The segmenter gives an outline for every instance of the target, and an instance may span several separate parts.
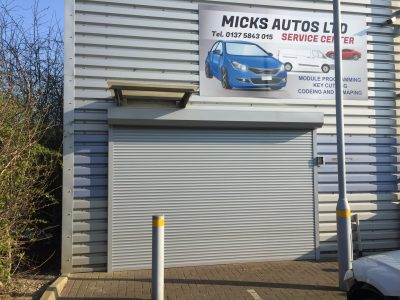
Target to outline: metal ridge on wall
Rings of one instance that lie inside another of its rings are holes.
[[[150,0],[145,2],[137,0],[75,0],[75,18],[66,20],[74,32],[74,59],[67,61],[74,66],[74,179],[72,264],[74,271],[105,270],[107,259],[107,210],[108,136],[107,109],[116,105],[107,86],[106,80],[125,80],[199,85],[198,3],[205,3],[253,7],[268,7],[298,10],[331,12],[331,1],[252,1],[252,6],[243,0],[209,1],[188,1]],[[368,28],[368,100],[345,100],[345,125],[348,172],[349,198],[353,211],[360,214],[362,234],[366,252],[400,247],[400,238],[396,233],[400,228],[398,217],[397,178],[398,160],[397,121],[395,93],[398,88],[396,49],[395,35],[392,27],[380,25],[400,6],[399,1],[367,1],[355,0],[343,2],[342,8],[348,13],[366,16]],[[301,99],[272,99],[203,97],[194,95],[188,105],[188,109],[214,109],[298,111],[323,112],[325,116],[325,124],[318,132],[318,155],[325,157],[326,165],[319,167],[320,233],[322,257],[334,255],[336,250],[334,208],[337,199],[336,176],[335,114],[334,101],[324,100],[319,102]]]

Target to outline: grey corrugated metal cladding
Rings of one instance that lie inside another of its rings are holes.
[[[331,12],[331,1],[258,0],[250,1],[231,0],[215,1],[124,0],[65,1],[66,11],[66,76],[65,129],[71,138],[65,140],[63,251],[63,271],[82,271],[105,270],[107,264],[108,170],[108,130],[107,112],[109,108],[115,107],[114,99],[107,87],[107,80],[185,84],[199,85],[199,63],[198,26],[198,3],[215,3],[250,8],[279,8],[289,11],[293,10]],[[365,251],[376,251],[400,247],[398,232],[400,228],[397,171],[397,115],[395,97],[396,82],[395,55],[399,50],[394,42],[394,28],[380,25],[392,14],[392,9],[399,9],[397,1],[364,1],[352,0],[342,4],[343,12],[365,16],[367,21],[368,97],[364,100],[345,100],[344,105],[349,199],[353,212],[359,213]],[[319,216],[319,232],[321,256],[335,256],[336,248],[335,205],[337,198],[335,107],[333,100],[317,101],[313,100],[244,98],[204,97],[193,95],[186,109],[223,109],[269,111],[304,111],[325,113],[324,126],[317,131],[317,151],[319,156],[324,156],[326,164],[318,168]]]

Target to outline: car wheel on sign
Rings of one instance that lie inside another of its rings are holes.
[[[228,73],[225,68],[223,68],[221,73],[222,73],[221,83],[223,88],[226,89],[230,89],[232,88],[229,83],[229,80]]]
[[[293,66],[289,63],[285,63],[284,66],[285,70],[288,72],[290,72],[292,70]]]
[[[330,67],[328,65],[324,64],[325,65],[322,65],[321,69],[323,73],[328,73],[330,71]]]
[[[355,54],[352,56],[353,61],[354,60],[358,60],[360,58],[359,55]]]
[[[206,77],[209,78],[213,78],[213,73],[212,75],[210,67],[208,63],[205,64],[205,69]]]

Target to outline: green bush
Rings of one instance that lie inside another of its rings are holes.
[[[40,142],[51,129],[44,121],[45,116],[37,114],[34,110],[22,104],[11,94],[0,94],[0,233],[0,282],[6,283],[10,281],[12,274],[20,267],[26,265],[27,261],[25,252],[30,243],[44,238],[42,231],[44,220],[38,219],[38,212],[47,206],[55,203],[56,201],[49,191],[56,166],[60,163],[61,158],[59,153],[42,146]]]

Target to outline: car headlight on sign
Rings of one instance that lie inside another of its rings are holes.
[[[245,65],[239,63],[235,61],[232,61],[232,63],[233,67],[242,71],[247,71],[248,69],[249,68]]]
[[[279,72],[281,72],[285,70],[285,68],[283,64],[280,66]]]

